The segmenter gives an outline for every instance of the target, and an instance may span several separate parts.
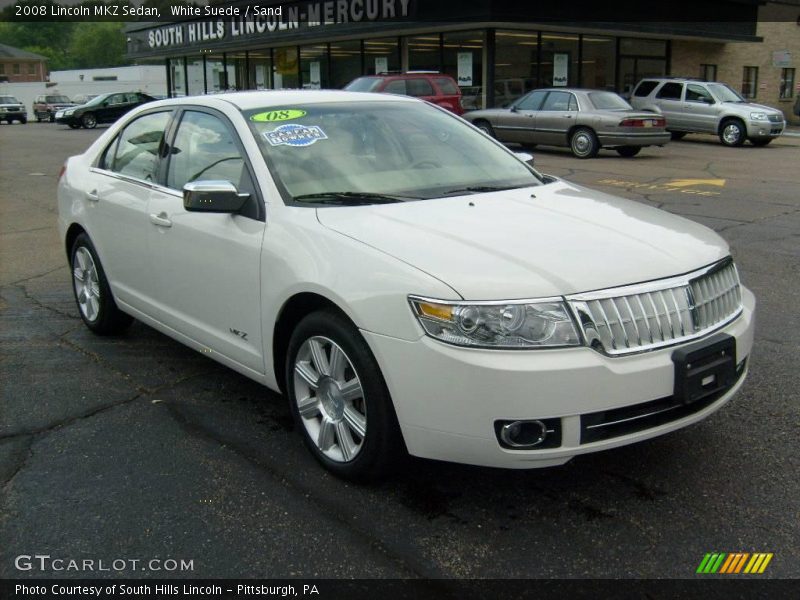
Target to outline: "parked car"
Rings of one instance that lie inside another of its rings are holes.
[[[416,97],[442,107],[458,115],[463,114],[464,110],[461,103],[462,95],[460,88],[451,76],[437,72],[419,71],[411,71],[404,73],[388,73],[359,77],[348,84],[344,89],[348,91],[361,92],[373,92],[406,95]]]
[[[667,128],[675,139],[680,139],[688,133],[707,133],[717,135],[725,146],[741,146],[747,139],[755,146],[764,146],[781,135],[786,125],[783,113],[771,107],[749,102],[725,83],[675,78],[649,78],[641,81],[634,90],[631,99],[632,105],[640,110],[647,110],[663,115],[667,122]]]
[[[100,94],[81,94],[73,97],[73,101],[75,105],[80,105],[84,104],[97,97]]]
[[[13,121],[18,121],[24,125],[27,121],[27,112],[25,106],[14,97],[7,95],[0,95],[0,122],[5,121],[9,124],[13,124]]]
[[[155,99],[148,95],[140,92],[129,92],[125,93],[112,93],[99,95],[83,105],[65,109],[56,113],[56,121],[74,128],[84,127],[88,129],[94,128],[99,123],[109,123],[113,122],[132,109]]]
[[[79,314],[90,331],[103,335],[124,331],[134,317],[288,398],[298,430],[317,461],[338,475],[351,478],[380,476],[403,454],[496,467],[529,468],[563,464],[571,457],[651,438],[702,420],[729,401],[745,379],[753,338],[755,297],[741,285],[726,242],[706,226],[654,208],[542,175],[504,146],[439,107],[401,96],[325,91],[270,91],[168,99],[138,107],[98,137],[85,153],[68,159],[58,181],[59,231],[69,262]]]
[[[52,94],[37,96],[33,104],[33,111],[37,121],[47,120],[54,123],[56,113],[60,110],[76,106],[76,103],[72,102],[67,96],[59,94]]]
[[[504,142],[517,142],[528,146],[543,145],[568,147],[577,158],[593,158],[602,147],[614,149],[623,157],[634,157],[645,146],[666,144],[671,136],[666,132],[664,119],[651,113],[633,110],[631,106],[614,92],[568,88],[550,88],[531,91],[507,107],[470,112],[464,117],[486,133]]]

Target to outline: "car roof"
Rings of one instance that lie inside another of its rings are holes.
[[[259,108],[280,107],[296,104],[371,102],[420,102],[414,98],[402,96],[332,90],[267,90],[263,91],[254,91],[232,92],[201,96],[192,96],[159,100],[160,105],[184,104],[192,104],[205,105],[211,100],[222,100],[234,105],[241,110],[247,110]]]

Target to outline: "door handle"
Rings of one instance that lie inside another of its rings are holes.
[[[85,195],[86,199],[92,202],[98,202],[99,200],[99,196],[96,189],[85,193]]]
[[[562,118],[567,119],[571,119],[574,117],[571,115],[562,115]]]
[[[149,217],[151,223],[157,226],[161,227],[168,228],[172,226],[172,221],[168,218],[167,213],[162,211],[158,214],[150,214]]]

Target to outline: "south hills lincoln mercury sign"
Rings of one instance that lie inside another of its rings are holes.
[[[411,16],[413,0],[321,0],[268,6],[260,6],[253,2],[237,7],[230,7],[225,16],[217,19],[201,19],[155,27],[142,31],[130,31],[131,41],[136,40],[136,48],[129,48],[132,54],[147,53],[198,46],[210,46],[222,43],[258,39],[284,37],[290,34],[315,33],[349,24],[362,24],[405,19]],[[180,12],[175,18],[196,16],[194,12]]]

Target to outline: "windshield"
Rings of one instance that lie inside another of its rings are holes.
[[[290,201],[301,201],[327,194],[337,196],[342,204],[346,194],[352,204],[354,194],[389,197],[396,201],[428,198],[538,185],[542,182],[536,172],[486,136],[442,110],[422,102],[343,102],[266,108],[244,112],[256,136],[268,165]]]
[[[617,94],[612,92],[590,92],[588,95],[591,102],[596,109],[601,110],[632,110],[632,106]]]
[[[70,99],[66,96],[62,95],[56,95],[52,96],[46,96],[46,103],[71,103]]]
[[[718,83],[707,84],[708,88],[716,98],[718,100],[722,102],[746,102],[746,100],[726,84]]]
[[[368,77],[360,77],[349,83],[344,89],[348,91],[363,92],[370,92],[377,88],[382,81],[380,78]]]
[[[99,104],[104,100],[110,96],[112,94],[105,94],[103,95],[97,96],[86,102],[87,105],[95,105]]]
[[[15,97],[9,96],[0,96],[0,104],[19,104],[19,102]]]

